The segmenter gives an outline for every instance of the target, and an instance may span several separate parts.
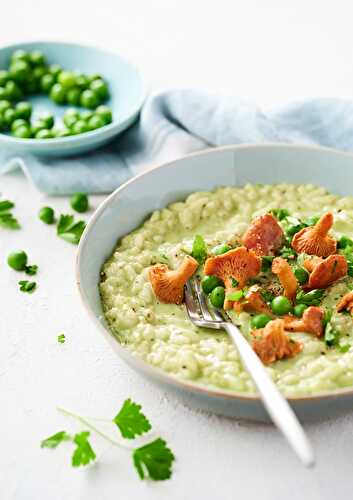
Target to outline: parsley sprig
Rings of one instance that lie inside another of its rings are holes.
[[[41,447],[54,449],[64,442],[71,442],[75,447],[72,455],[71,462],[73,467],[85,466],[97,459],[96,454],[90,441],[91,431],[109,442],[113,445],[129,449],[132,454],[132,458],[133,464],[139,476],[142,480],[148,478],[155,481],[170,479],[172,472],[172,465],[175,458],[173,453],[170,449],[165,441],[159,437],[141,446],[135,447],[128,446],[124,441],[122,442],[112,438],[93,425],[89,419],[75,414],[59,407],[60,412],[75,419],[89,430],[84,430],[76,434],[71,435],[65,431],[60,431],[53,435],[42,441]],[[134,439],[150,431],[152,427],[150,422],[141,410],[141,406],[137,404],[130,399],[126,399],[116,416],[110,421],[106,421],[115,424],[114,429],[118,428],[122,438],[130,440]]]
[[[193,242],[192,251],[191,256],[200,264],[201,264],[206,260],[208,252],[207,246],[202,236],[200,235],[196,235]]]
[[[57,226],[57,232],[58,236],[62,238],[68,242],[74,244],[78,244],[86,225],[85,221],[81,221],[75,222],[73,215],[69,215],[61,214]]]
[[[11,211],[15,204],[9,200],[1,200],[0,203],[0,227],[13,230],[20,229],[20,225],[16,218],[13,215]]]

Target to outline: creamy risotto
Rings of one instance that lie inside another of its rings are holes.
[[[229,250],[239,247],[241,239],[255,218],[268,213],[275,214],[286,238],[279,253],[294,268],[290,258],[295,259],[296,270],[305,260],[305,254],[291,256],[291,240],[301,228],[313,226],[323,214],[330,212],[335,220],[329,236],[338,241],[336,254],[344,255],[348,265],[348,274],[325,287],[318,300],[305,305],[319,306],[323,312],[324,332],[319,335],[293,330],[288,334],[291,342],[301,346],[301,350],[294,356],[276,360],[266,365],[267,369],[281,391],[288,395],[309,394],[353,385],[353,324],[351,315],[353,300],[337,312],[337,303],[353,289],[352,267],[353,263],[353,207],[353,197],[338,197],[317,186],[280,184],[276,185],[247,185],[243,187],[222,187],[213,192],[195,192],[184,201],[178,202],[152,214],[140,227],[120,241],[113,254],[104,265],[101,274],[100,290],[105,317],[114,336],[135,355],[172,376],[198,384],[230,391],[249,393],[255,392],[254,384],[243,368],[236,349],[225,332],[197,328],[188,321],[184,305],[162,303],[156,296],[150,282],[150,268],[157,264],[165,264],[170,269],[177,269],[187,254],[191,254],[196,235],[201,236],[211,255],[214,248],[225,244]],[[247,339],[252,343],[256,313],[239,307],[230,308],[228,313]],[[271,271],[272,258],[262,258],[262,270],[252,283],[259,288]],[[298,284],[302,297],[306,291]],[[202,277],[201,265],[197,273]],[[270,314],[272,305],[268,302]]]

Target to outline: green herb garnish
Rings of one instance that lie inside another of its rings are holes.
[[[15,204],[9,200],[4,200],[0,201],[0,227],[3,227],[7,229],[11,229],[13,230],[20,229],[20,225],[17,220],[10,211],[11,211]]]
[[[290,214],[287,209],[282,209],[278,208],[280,209],[274,209],[270,210],[270,213],[280,221],[284,219],[290,215]]]
[[[57,232],[58,236],[69,242],[73,244],[78,244],[85,228],[87,224],[83,221],[74,222],[74,215],[60,215],[57,227]]]
[[[143,479],[148,478],[156,481],[170,479],[172,472],[172,464],[175,459],[174,455],[164,440],[160,438],[157,438],[152,441],[142,446],[136,447],[131,449],[133,464],[140,478]],[[72,456],[71,463],[73,467],[84,466],[96,460],[96,454],[89,440],[90,436],[90,431],[84,430],[72,436],[65,431],[61,431],[42,441],[41,447],[54,449],[60,444],[66,441],[70,442],[75,445]],[[131,440],[147,432],[151,429],[151,425],[148,419],[141,411],[141,406],[135,403],[131,399],[127,399],[120,410],[112,421],[107,419],[106,424],[113,423],[119,428],[120,433],[123,438]],[[122,443],[106,434],[96,427],[90,420],[97,420],[82,417],[63,409],[59,409],[60,412],[77,420],[80,424],[85,426],[97,434],[102,438],[115,445],[126,448]]]
[[[271,303],[275,296],[273,294],[267,290],[261,290],[261,292],[260,292],[262,297],[266,303]]]
[[[232,287],[236,288],[239,284],[239,281],[234,278],[235,277],[230,277],[230,279]]]
[[[28,275],[33,276],[31,275],[36,275],[38,270],[38,266],[36,265],[29,265],[25,267],[25,273]]]
[[[325,292],[325,290],[321,289],[314,289],[309,292],[305,293],[302,289],[297,293],[296,300],[297,304],[304,304],[309,306],[314,305],[312,306],[316,306],[320,305],[323,296]]]
[[[324,337],[326,345],[330,346],[330,347],[338,345],[339,339],[339,332],[333,328],[331,322],[328,322],[325,328],[324,335]]]
[[[262,256],[261,270],[262,272],[266,272],[270,270],[271,268],[274,257],[275,256]]]
[[[207,246],[202,236],[200,235],[196,235],[194,239],[192,249],[192,254],[191,252],[192,257],[196,259],[199,264],[202,264],[206,259],[208,253]]]
[[[232,292],[226,295],[226,300],[233,301],[239,301],[244,295],[244,294],[243,290],[238,290],[234,292]]]
[[[59,334],[57,338],[58,343],[65,343],[66,339],[65,334]]]
[[[348,352],[350,348],[350,344],[346,344],[344,345],[343,345],[339,347],[339,351],[342,353],[344,353]]]
[[[113,421],[119,428],[122,436],[127,439],[133,439],[137,436],[141,435],[151,429],[151,425],[147,418],[141,411],[141,406],[131,401],[131,399],[127,399],[124,403],[121,409],[118,414],[114,417]]]
[[[36,282],[32,282],[27,280],[22,280],[17,283],[20,285],[20,291],[28,293],[33,293],[36,288]]]

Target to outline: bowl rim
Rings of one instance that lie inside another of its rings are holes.
[[[115,130],[125,126],[130,120],[135,119],[142,107],[147,97],[148,92],[146,83],[141,71],[137,65],[115,51],[107,49],[101,46],[97,46],[84,43],[79,43],[71,41],[64,41],[52,39],[50,40],[28,40],[0,46],[0,53],[4,50],[16,50],[28,46],[37,44],[54,46],[59,45],[84,49],[95,50],[110,56],[118,58],[127,65],[134,71],[141,83],[141,95],[129,114],[123,121],[116,123],[113,122],[98,129],[86,132],[82,134],[58,138],[51,138],[48,143],[48,139],[37,139],[33,138],[23,139],[0,133],[0,142],[7,143],[14,147],[17,144],[35,145],[40,148],[45,146],[46,150],[48,145],[61,146],[59,145],[71,146],[83,138],[89,142],[92,138],[103,134],[103,132],[110,136],[110,134],[114,134]]]
[[[255,403],[262,401],[258,393],[252,394],[225,390],[199,385],[187,380],[180,379],[175,376],[171,375],[159,368],[149,364],[141,358],[134,355],[117,340],[109,329],[104,327],[90,307],[84,291],[81,285],[80,272],[83,251],[89,240],[90,231],[112,200],[132,183],[153,171],[172,166],[177,162],[196,156],[204,156],[223,151],[235,151],[243,149],[261,149],[265,148],[286,149],[303,149],[333,154],[353,158],[353,153],[315,145],[278,143],[269,142],[258,144],[249,143],[212,147],[184,155],[168,162],[159,163],[136,175],[121,185],[103,200],[88,222],[80,241],[76,256],[75,269],[75,278],[81,301],[88,315],[115,350],[119,351],[119,356],[131,365],[137,365],[140,371],[166,384],[195,393],[211,397],[237,401],[237,400]],[[353,387],[337,389],[333,391],[323,391],[313,394],[293,395],[285,396],[288,401],[294,403],[304,403],[310,401],[332,400],[347,396],[353,396]]]

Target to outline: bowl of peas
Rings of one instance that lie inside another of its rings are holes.
[[[138,116],[145,97],[145,87],[140,74],[136,68],[120,56],[100,49],[70,43],[52,42],[30,42],[0,48],[0,147],[5,148],[11,153],[50,156],[64,156],[80,154],[99,147],[107,143],[134,123]]]

